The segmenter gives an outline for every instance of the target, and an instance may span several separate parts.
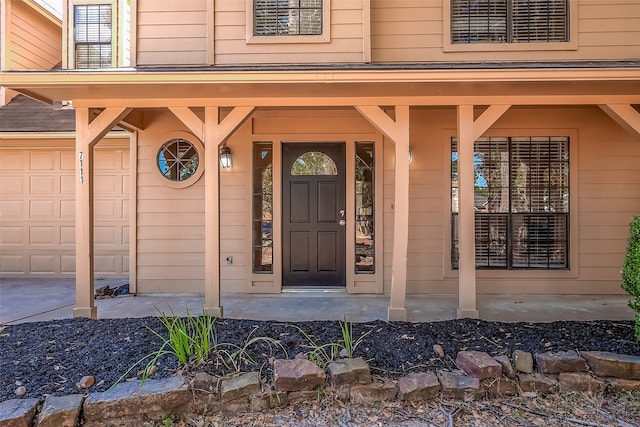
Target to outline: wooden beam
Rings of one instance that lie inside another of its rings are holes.
[[[94,286],[93,233],[94,229],[93,208],[93,144],[91,144],[89,117],[89,110],[85,108],[76,108],[76,155],[75,218],[76,247],[75,254],[76,270],[75,274],[76,294],[76,300],[73,312],[73,317],[80,317],[97,318],[97,310],[94,300]]]
[[[599,105],[599,107],[621,126],[629,132],[637,136],[640,135],[640,114],[631,104],[607,104],[605,105]]]
[[[511,106],[512,105],[491,105],[474,121],[473,126],[473,132],[474,140],[480,138]]]
[[[132,111],[125,117],[122,120],[122,121],[117,125],[130,132],[138,131],[142,131],[145,129],[144,118],[144,113],[141,109],[137,109]]]
[[[99,141],[108,133],[126,116],[132,111],[132,108],[111,107],[105,109],[96,117],[91,121],[88,127],[87,140],[89,145],[93,146],[95,144]]]
[[[217,138],[218,145],[227,140],[244,122],[251,114],[255,107],[253,106],[247,106],[243,107],[236,107],[231,110],[224,119],[219,122]]]
[[[410,137],[410,108],[406,106],[395,106],[395,121],[378,106],[354,106],[358,111],[389,139],[395,144],[395,179],[394,202],[394,222],[392,264],[392,272],[390,298],[388,313],[388,320],[396,320],[403,321],[407,320],[406,301],[407,258],[409,227],[409,166],[408,161]]]
[[[174,107],[168,107],[171,112],[179,119],[180,119],[187,128],[201,141],[205,141],[204,126],[204,122],[188,107],[172,106]]]
[[[402,125],[393,120],[383,109],[378,106],[362,105],[356,105],[355,108],[375,127],[384,135],[393,142],[400,140],[404,137]]]

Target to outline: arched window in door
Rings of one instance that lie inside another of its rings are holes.
[[[334,161],[324,153],[316,151],[310,151],[302,154],[294,161],[290,172],[291,176],[320,175],[338,175],[337,167]]]

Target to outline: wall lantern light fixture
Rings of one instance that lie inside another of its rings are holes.
[[[231,150],[230,149],[225,143],[220,149],[219,154],[220,166],[223,168],[230,168],[232,164]]]

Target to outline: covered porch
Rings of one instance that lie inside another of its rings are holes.
[[[457,118],[455,133],[458,143],[459,187],[459,266],[457,280],[456,317],[487,317],[478,301],[476,270],[474,210],[474,142],[486,132],[512,107],[597,106],[637,138],[640,134],[640,113],[632,106],[640,103],[640,75],[636,68],[583,68],[569,69],[408,70],[246,71],[119,71],[115,73],[4,73],[3,85],[44,101],[72,99],[76,112],[76,269],[74,316],[96,318],[98,314],[94,299],[93,238],[93,148],[116,125],[130,131],[131,144],[130,217],[130,285],[135,293],[138,262],[137,233],[136,173],[138,136],[146,130],[145,111],[159,109],[170,111],[204,146],[204,309],[209,315],[224,316],[220,282],[222,255],[220,251],[220,147],[257,111],[275,108],[347,108],[355,110],[393,146],[393,226],[387,320],[408,320],[407,281],[407,250],[410,232],[408,156],[412,144],[410,115],[412,108],[433,107],[455,108]],[[353,278],[353,272],[347,272],[347,291]]]

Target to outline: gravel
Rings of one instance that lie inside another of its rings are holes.
[[[160,319],[149,317],[104,320],[70,319],[0,326],[0,401],[16,398],[15,392],[18,387],[26,387],[26,393],[23,397],[44,399],[47,394],[62,395],[85,392],[75,385],[86,375],[94,375],[96,383],[89,392],[104,391],[121,379],[138,377],[146,361],[137,365],[138,361],[160,349],[162,342],[152,331],[167,335]],[[480,350],[493,355],[510,354],[517,349],[534,353],[549,351],[584,350],[597,350],[640,356],[640,344],[635,339],[632,321],[553,322],[549,323],[504,323],[465,319],[436,322],[415,323],[378,321],[352,324],[354,340],[365,334],[354,354],[368,361],[374,373],[396,378],[410,371],[451,368],[457,352],[463,350]],[[255,363],[239,366],[242,371],[259,370],[268,375],[270,358],[289,358],[311,350],[311,344],[299,330],[303,331],[319,345],[339,341],[342,337],[339,323],[326,321],[285,323],[244,320],[218,319],[215,325],[218,345],[228,350],[231,345],[242,346],[254,339],[246,348]],[[180,367],[174,356],[160,357],[154,379],[174,375]],[[196,368],[218,375],[226,374],[231,370],[213,361]],[[433,344],[441,345],[446,354],[440,358],[433,350]],[[278,341],[282,346],[269,345],[260,337],[269,337]]]

